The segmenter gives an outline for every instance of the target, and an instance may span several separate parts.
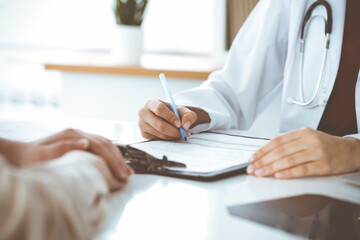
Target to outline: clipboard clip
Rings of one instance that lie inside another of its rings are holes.
[[[185,168],[186,166],[185,164],[173,161],[168,160],[168,158],[164,155],[162,159],[159,159],[141,150],[132,147],[128,145],[117,145],[124,157],[128,162],[128,163],[137,173],[144,172],[159,171],[166,170],[171,167]]]

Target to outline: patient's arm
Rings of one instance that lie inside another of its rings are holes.
[[[73,151],[53,161],[45,163],[32,165],[24,168],[15,168],[0,157],[0,239],[32,239],[36,240],[49,239],[91,239],[102,222],[106,214],[106,196],[109,190],[121,187],[124,183],[115,179],[103,159],[93,154],[82,151]]]
[[[2,154],[10,164],[20,167],[30,165],[36,163],[48,161],[60,157],[66,153],[75,150],[84,150],[95,154],[103,158],[109,167],[114,177],[115,177],[122,181],[127,182],[130,174],[131,176],[131,170],[127,165],[119,149],[108,140],[100,136],[73,129],[67,129],[47,137],[36,141],[28,142],[24,142],[14,141],[2,138],[0,138],[0,154]]]

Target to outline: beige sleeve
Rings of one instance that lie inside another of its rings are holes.
[[[104,178],[97,169],[91,162],[100,160],[96,156],[85,152],[77,151],[71,152],[56,160],[30,168],[20,169],[11,168],[4,160],[0,158],[0,239],[21,239],[25,240],[66,239],[91,239],[99,228],[106,215],[106,211],[107,205],[106,196],[109,190]]]

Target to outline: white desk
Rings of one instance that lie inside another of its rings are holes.
[[[302,239],[296,236],[255,223],[231,216],[227,211],[227,206],[242,203],[247,203],[307,193],[315,193],[359,203],[360,199],[360,188],[343,183],[340,176],[291,180],[277,180],[270,178],[258,178],[251,176],[243,175],[209,183],[200,182],[150,175],[133,175],[128,185],[122,189],[110,195],[110,209],[108,217],[97,238],[98,239],[198,239]],[[82,129],[96,133],[103,132],[105,136],[125,142],[130,142],[141,139],[136,124],[130,123],[112,124],[108,122],[101,124],[97,121],[91,121],[90,124],[80,124]],[[13,138],[29,139],[35,136],[45,135],[45,124],[39,123],[29,132],[19,131],[28,125],[20,121],[4,121],[0,122],[0,136],[9,136]],[[57,119],[71,126],[79,126],[80,120],[65,121]],[[54,127],[56,122],[51,122]],[[39,135],[34,135],[35,131]]]

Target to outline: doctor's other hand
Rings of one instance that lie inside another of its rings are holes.
[[[139,121],[138,124],[141,131],[142,136],[147,139],[163,139],[167,140],[176,139],[180,139],[181,135],[178,129],[182,126],[186,132],[188,137],[190,135],[189,128],[197,125],[203,123],[210,122],[210,118],[207,112],[201,109],[192,107],[178,106],[178,111],[180,115],[182,121],[172,112],[169,104],[160,100],[156,99],[152,99],[147,101],[144,107],[140,109],[138,113],[139,117]]]
[[[275,138],[256,152],[250,159],[250,164],[247,169],[247,173],[260,177],[274,176],[275,178],[282,179],[298,178],[308,176],[336,175],[351,172],[360,169],[360,140],[350,137],[339,137],[331,135],[313,129],[305,128],[304,129],[296,130]]]

